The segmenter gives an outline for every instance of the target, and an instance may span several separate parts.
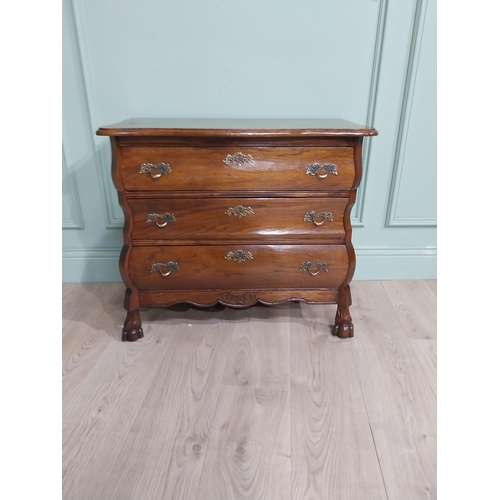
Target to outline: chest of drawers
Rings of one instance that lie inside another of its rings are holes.
[[[110,137],[112,149],[112,177],[125,218],[120,266],[121,276],[126,286],[125,305],[127,312],[122,337],[123,341],[135,341],[143,336],[139,307],[165,307],[182,302],[208,307],[217,303],[236,308],[248,307],[258,302],[270,305],[286,301],[297,300],[309,303],[337,304],[337,312],[332,332],[343,339],[354,334],[349,308],[351,301],[349,284],[355,269],[355,255],[351,239],[350,215],[362,173],[361,157],[363,137],[377,135],[376,130],[338,119],[288,120],[131,119],[120,123],[100,128],[96,134]]]

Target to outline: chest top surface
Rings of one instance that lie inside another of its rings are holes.
[[[167,137],[186,136],[249,137],[357,137],[378,135],[377,131],[373,128],[362,126],[343,119],[234,119],[157,118],[132,118],[118,123],[98,128],[97,135],[106,136],[163,136]]]

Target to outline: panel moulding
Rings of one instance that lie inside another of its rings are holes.
[[[375,39],[369,95],[366,123],[367,127],[374,127],[374,120],[376,107],[381,61],[386,24],[387,12],[387,0],[380,0],[379,7]],[[365,198],[367,179],[369,174],[369,164],[372,138],[367,136],[364,140],[362,164],[364,171],[360,186],[358,189],[358,198],[354,207],[351,219],[353,227],[364,227],[363,221],[363,217]]]
[[[63,143],[62,152],[62,158],[63,180],[67,181],[66,187],[67,186],[71,201],[72,208],[71,213],[72,211],[71,217],[65,217],[63,213],[62,225],[62,229],[85,229],[83,215],[79,193],[77,182],[73,173],[68,168],[64,145]]]
[[[413,97],[415,88],[418,65],[425,21],[426,11],[428,0],[417,0],[416,3],[412,34],[408,59],[407,69],[397,137],[392,172],[391,182],[386,216],[385,227],[433,227],[437,226],[437,219],[426,217],[397,217],[396,213],[397,209],[397,201],[399,196],[405,152],[407,140]]]
[[[79,0],[72,0],[72,11],[74,24],[76,32],[78,50],[84,83],[85,99],[89,119],[88,123],[89,129],[89,136],[91,137],[100,177],[101,181],[102,192],[106,209],[107,222],[106,229],[122,229],[124,222],[123,214],[116,200],[116,191],[112,184],[110,166],[111,164],[109,142],[103,138],[96,136],[95,132],[101,123],[98,113],[96,102],[94,97],[95,93],[94,81],[91,68],[90,59],[90,54],[87,41],[87,32],[83,7]]]

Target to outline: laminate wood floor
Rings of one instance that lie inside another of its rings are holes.
[[[63,500],[71,500],[389,500],[436,499],[436,281],[354,281],[352,287],[355,337],[344,341],[329,334],[337,306],[316,306],[294,303],[271,307],[258,306],[240,311],[215,307],[205,311],[181,305],[167,310],[145,308],[142,313],[144,338],[134,343],[121,343],[124,286],[120,284],[63,284],[63,360]]]

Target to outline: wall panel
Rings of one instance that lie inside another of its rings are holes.
[[[117,267],[123,217],[111,180],[109,139],[95,136],[97,127],[132,117],[341,117],[378,128],[380,136],[367,141],[364,153],[365,174],[352,215],[355,243],[360,250],[356,277],[405,278],[408,274],[401,263],[391,271],[391,259],[398,254],[418,276],[419,268],[424,279],[435,275],[435,227],[404,227],[410,219],[418,225],[434,216],[432,204],[432,181],[435,170],[431,147],[426,150],[426,170],[419,169],[415,146],[424,128],[426,145],[434,139],[428,123],[434,118],[432,105],[426,106],[424,96],[436,90],[432,88],[432,60],[435,55],[434,27],[428,14],[427,0],[395,3],[384,0],[314,0],[307,2],[222,0],[217,2],[195,1],[63,0],[63,138],[67,153],[67,171],[72,173],[80,197],[82,229],[66,229],[63,234],[63,276],[66,281],[119,279]],[[66,224],[72,217],[66,185],[63,201]],[[404,153],[399,159],[394,155],[396,143]],[[408,188],[417,183],[420,187],[416,193]],[[110,265],[116,257],[116,268]]]
[[[436,18],[436,3],[419,0],[416,5],[410,52],[405,83],[405,89],[398,135],[394,158],[393,171],[386,223],[386,227],[409,226],[436,226],[437,195],[436,162],[437,155],[436,92]],[[419,66],[425,69],[419,72]]]

